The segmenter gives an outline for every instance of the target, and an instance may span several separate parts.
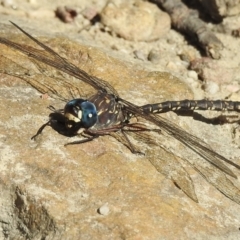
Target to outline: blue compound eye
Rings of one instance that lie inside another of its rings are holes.
[[[82,102],[80,106],[81,106],[82,114],[81,122],[84,128],[89,128],[93,126],[97,121],[97,117],[98,117],[96,108],[94,104],[90,102],[86,101],[84,102]]]
[[[91,127],[97,122],[98,118],[97,111],[95,105],[92,103],[82,99],[73,99],[67,103],[64,109],[64,116],[66,117],[67,121],[66,123],[69,128],[73,127],[74,125],[77,126],[85,128],[89,128]]]

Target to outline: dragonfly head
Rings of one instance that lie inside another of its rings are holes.
[[[91,127],[97,122],[98,118],[97,111],[95,105],[92,103],[82,99],[73,99],[67,103],[64,109],[64,115],[66,119],[66,125],[69,129],[77,125],[80,128],[89,128]]]

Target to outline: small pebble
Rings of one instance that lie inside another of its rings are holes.
[[[194,79],[194,80],[198,80],[198,75],[196,71],[191,70],[189,71],[188,72],[188,77]]]
[[[85,18],[91,21],[92,19],[96,17],[98,13],[96,9],[94,8],[92,8],[88,7],[84,9],[81,13]]]
[[[137,59],[139,59],[143,61],[147,60],[146,59],[146,57],[144,53],[140,50],[136,50],[134,51],[133,52],[133,53]]]
[[[174,62],[170,61],[166,64],[166,66],[168,69],[169,70],[177,70],[178,69],[177,66]]]
[[[206,92],[207,92],[212,95],[216,94],[219,90],[219,85],[216,83],[212,81],[208,81],[205,85],[205,88]]]
[[[77,15],[77,11],[74,9],[70,7],[64,6],[65,7],[60,6],[59,8],[58,6],[55,12],[56,16],[61,20],[66,23],[68,23],[73,22],[74,19]]]
[[[14,4],[12,0],[2,0],[1,3],[2,6],[7,7],[12,7]]]
[[[155,64],[160,62],[161,58],[161,57],[158,51],[156,50],[151,50],[148,55],[148,60]]]
[[[183,49],[182,51],[182,49],[177,52],[177,53],[181,60],[189,63],[195,59],[196,59],[196,56],[195,51],[194,51],[190,49]]]
[[[39,97],[43,99],[48,99],[49,97],[50,96],[46,93],[44,94],[43,94]]]
[[[110,210],[108,204],[109,203],[106,203],[100,207],[97,212],[100,214],[105,216],[109,214]]]

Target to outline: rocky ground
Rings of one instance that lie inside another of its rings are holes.
[[[48,118],[49,112],[46,106],[53,105],[57,108],[62,108],[64,103],[45,89],[47,85],[67,98],[78,95],[86,97],[94,91],[81,82],[42,65],[38,65],[19,53],[1,44],[0,59],[0,104],[1,108],[0,115],[0,197],[0,239],[204,239],[239,239],[240,231],[240,205],[225,196],[205,180],[197,170],[196,166],[208,167],[202,159],[172,138],[163,133],[153,135],[157,144],[153,146],[139,139],[132,140],[145,155],[136,155],[109,135],[81,145],[64,147],[64,143],[73,141],[49,128],[34,142],[30,138]],[[240,101],[239,56],[239,39],[225,33],[215,33],[225,46],[221,52],[221,59],[215,60],[205,57],[192,41],[170,28],[170,17],[165,13],[160,11],[155,5],[140,1],[116,1],[110,4],[106,0],[96,1],[18,1],[4,1],[0,9],[0,36],[23,44],[35,46],[10,24],[9,20],[13,21],[46,44],[90,74],[109,81],[122,97],[138,105],[169,100],[192,99],[223,99]],[[239,124],[214,125],[166,112],[163,116],[206,142],[216,151],[236,163],[240,164]],[[170,163],[173,159],[187,170],[193,182],[196,203],[173,183]],[[221,26],[236,29],[240,24],[240,16],[233,16],[224,19]],[[58,6],[69,6],[71,15],[63,14],[66,24],[54,15]],[[159,173],[151,163],[164,161],[169,160],[169,171]],[[204,116],[211,118],[227,113],[205,112]],[[101,13],[101,22],[91,23],[96,13]],[[227,176],[239,189],[240,182]],[[209,23],[210,28],[217,30],[220,27]],[[210,174],[215,175],[217,171],[209,167]],[[225,179],[225,175],[220,175],[219,184]],[[69,92],[70,83],[77,88]],[[239,171],[232,168],[235,174],[239,177]],[[44,95],[34,88],[48,93]],[[236,119],[233,113],[230,119]],[[78,15],[71,21],[76,12]]]

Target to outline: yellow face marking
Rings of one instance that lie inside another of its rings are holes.
[[[98,113],[98,115],[101,115],[103,112],[101,109]]]
[[[103,101],[99,102],[99,106],[101,106],[105,101],[106,100],[101,100]]]
[[[81,120],[82,118],[82,111],[80,109],[78,112],[78,119]]]
[[[69,113],[66,113],[65,116],[67,119],[75,122],[80,122],[81,120],[73,115]]]

